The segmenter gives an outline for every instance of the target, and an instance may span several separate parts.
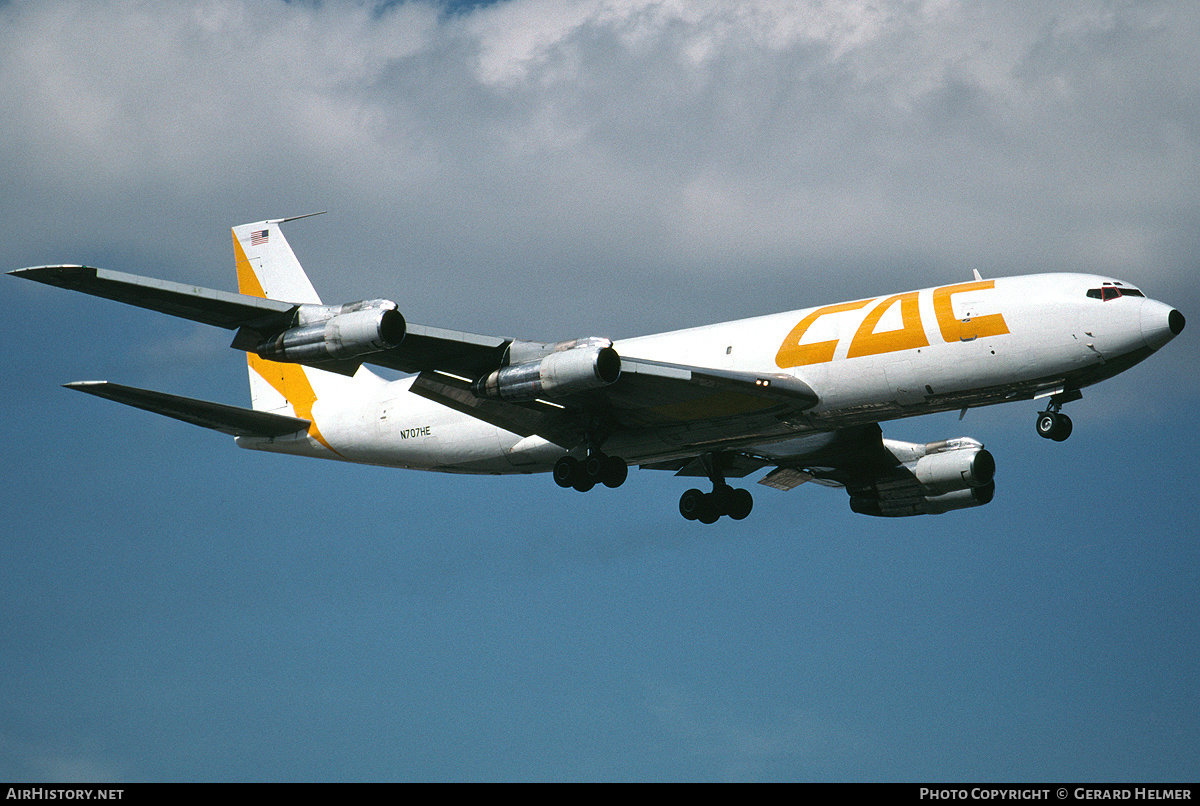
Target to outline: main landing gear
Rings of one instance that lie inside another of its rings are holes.
[[[1068,393],[1052,395],[1046,410],[1038,413],[1036,421],[1036,429],[1039,436],[1059,442],[1065,441],[1070,435],[1073,427],[1070,418],[1066,415],[1061,413],[1060,409],[1064,403],[1079,399],[1083,396],[1076,390]]]
[[[627,479],[628,467],[624,459],[596,451],[589,453],[583,461],[570,456],[564,456],[557,461],[553,470],[554,481],[561,487],[572,487],[581,492],[587,492],[600,483],[611,488],[619,487]]]
[[[715,523],[723,514],[740,521],[749,515],[753,505],[753,496],[747,489],[733,488],[726,484],[722,484],[709,493],[704,493],[698,489],[689,489],[680,498],[679,507],[681,515],[688,520],[696,520],[706,524]]]
[[[750,513],[753,506],[753,496],[747,489],[733,488],[726,483],[715,458],[711,453],[702,457],[714,488],[711,493],[704,493],[698,489],[689,489],[680,497],[679,506],[681,515],[688,520],[696,520],[706,524],[713,524],[722,516],[728,516],[735,520],[745,519]]]

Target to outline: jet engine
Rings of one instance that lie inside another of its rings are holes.
[[[980,487],[992,482],[996,467],[992,454],[981,445],[964,447],[933,453],[928,453],[920,458],[912,469],[913,474],[929,494],[937,494]]]
[[[542,346],[548,354],[502,367],[477,380],[472,387],[477,396],[514,401],[560,397],[609,385],[620,377],[621,360],[609,339],[589,338]],[[527,356],[533,351],[529,343],[517,343],[521,351],[510,351],[510,358],[515,355]]]
[[[994,457],[977,441],[966,437],[921,445],[884,440],[885,447],[900,461],[900,467],[874,480],[870,484],[851,488],[850,506],[855,513],[887,517],[896,517],[923,514],[938,514],[957,509],[980,506],[991,501],[995,491],[994,473],[996,468]]]
[[[406,333],[406,323],[395,302],[387,300],[369,300],[339,306],[301,305],[297,313],[295,326],[258,344],[255,350],[261,357],[277,361],[300,363],[316,363],[349,359],[399,346]]]
[[[403,341],[407,327],[403,316],[391,300],[367,300],[346,305],[301,305],[295,319],[295,326],[259,343],[255,351],[266,360],[299,363],[319,363],[325,361],[338,361],[393,348]]]

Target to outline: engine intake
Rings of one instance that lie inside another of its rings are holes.
[[[401,343],[406,333],[406,322],[395,303],[388,300],[371,300],[339,306],[302,305],[297,314],[297,325],[259,344],[255,351],[262,357],[270,360],[298,363],[317,363],[350,359],[363,355],[396,347]]]
[[[516,401],[567,396],[574,393],[602,387],[613,383],[620,377],[621,359],[609,340],[587,339],[563,343],[547,348],[554,351],[540,358],[502,367],[477,380],[472,387],[475,394],[481,397]]]

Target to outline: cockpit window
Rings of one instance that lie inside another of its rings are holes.
[[[1088,289],[1087,294],[1088,297],[1107,301],[1115,299],[1121,296],[1144,297],[1145,295],[1137,289],[1105,283],[1101,288]]]

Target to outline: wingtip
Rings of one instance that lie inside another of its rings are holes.
[[[55,280],[66,277],[79,276],[82,272],[95,271],[94,267],[78,264],[52,264],[46,265],[26,267],[8,271],[7,274],[53,285],[56,284]]]

